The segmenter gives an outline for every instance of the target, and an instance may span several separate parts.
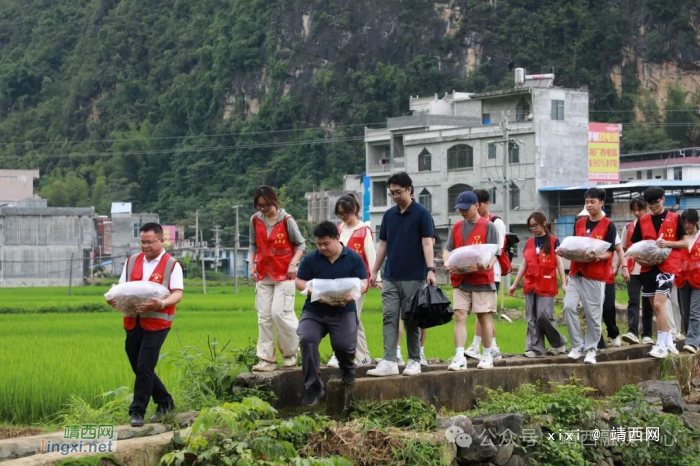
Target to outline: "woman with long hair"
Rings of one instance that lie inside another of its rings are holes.
[[[254,206],[258,212],[250,218],[250,277],[256,281],[256,307],[258,315],[259,338],[257,345],[257,356],[260,362],[253,367],[254,371],[265,372],[274,371],[277,367],[276,363],[274,335],[276,326],[278,347],[284,358],[284,367],[292,367],[296,365],[298,349],[298,338],[297,334],[298,320],[294,310],[295,294],[295,280],[298,265],[305,249],[305,241],[294,219],[281,208],[275,191],[271,186],[263,185],[256,190],[253,199]]]
[[[524,278],[523,292],[525,296],[527,327],[525,357],[540,357],[545,355],[545,336],[551,345],[550,354],[556,355],[565,354],[567,340],[556,327],[556,323],[553,316],[554,306],[554,298],[557,294],[559,289],[557,278],[557,272],[562,280],[562,289],[566,290],[567,281],[562,259],[554,253],[559,244],[559,240],[548,232],[546,216],[541,212],[534,212],[529,217],[527,221],[528,228],[535,236],[527,241],[523,254],[524,260],[509,291],[510,295],[514,295],[520,281]]]
[[[361,256],[367,270],[368,278],[376,257],[372,230],[366,223],[359,219],[360,203],[355,194],[349,193],[338,199],[335,206],[335,214],[342,222],[338,227],[341,243]],[[360,318],[367,290],[366,289],[361,298],[356,301],[358,323],[358,333],[355,364],[359,367],[371,366],[371,359],[366,340],[364,329]],[[340,367],[334,354],[327,363],[327,367]],[[382,283],[378,276],[377,282]]]

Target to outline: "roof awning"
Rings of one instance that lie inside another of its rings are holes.
[[[626,183],[603,185],[590,185],[568,186],[560,186],[539,188],[540,192],[572,191],[577,190],[586,190],[592,187],[599,187],[605,189],[612,189],[616,190],[623,189],[642,189],[654,186],[660,186],[664,188],[674,188],[678,189],[687,188],[695,188],[700,189],[700,180],[647,180],[643,181],[633,181]]]

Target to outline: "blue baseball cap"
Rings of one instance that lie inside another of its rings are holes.
[[[454,208],[455,209],[467,210],[473,205],[479,203],[476,194],[472,191],[464,191],[458,196],[456,204]]]

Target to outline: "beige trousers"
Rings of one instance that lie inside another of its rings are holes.
[[[361,298],[356,301],[358,324],[358,334],[356,350],[356,358],[359,362],[370,356],[366,340],[365,332],[363,326],[361,319],[361,314],[365,299],[366,294],[362,294]]]
[[[298,325],[298,320],[294,310],[295,296],[295,284],[293,280],[288,280],[280,282],[276,282],[267,277],[256,283],[256,307],[258,315],[258,321],[259,337],[257,345],[257,357],[270,362],[276,362],[274,337],[275,337],[275,326],[277,330],[277,340],[279,349],[284,357],[296,356],[298,351],[298,337],[296,332]]]

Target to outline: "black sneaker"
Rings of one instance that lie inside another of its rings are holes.
[[[163,407],[159,406],[153,416],[149,419],[149,423],[159,423],[168,415],[174,410],[174,406]]]
[[[130,419],[130,425],[133,427],[140,427],[144,426],[144,420],[143,416],[139,413],[132,413]]]
[[[350,385],[354,384],[356,379],[355,375],[355,371],[354,369],[346,371],[343,371],[341,379],[344,384],[346,385]]]
[[[302,401],[302,406],[306,406],[309,407],[317,405],[321,398],[325,396],[325,391],[323,387],[319,393],[307,392],[304,397]]]

